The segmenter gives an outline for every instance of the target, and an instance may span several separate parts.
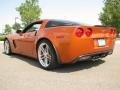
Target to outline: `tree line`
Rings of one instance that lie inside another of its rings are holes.
[[[26,26],[33,21],[38,19],[40,16],[42,12],[41,8],[39,6],[39,0],[25,0],[25,1],[23,4],[22,2],[20,6],[16,8],[16,11],[19,12],[22,23],[23,24],[21,24],[17,22],[16,21],[15,19],[15,23],[11,26],[8,24],[5,25],[5,30],[3,31],[7,34],[8,34],[12,32],[12,29],[16,31],[17,30],[21,29],[21,28]]]
[[[16,11],[19,12],[21,18],[22,24],[22,25],[16,22],[15,23],[12,27],[8,24],[5,25],[5,33],[11,33],[11,29],[18,30],[23,26],[25,26],[32,22],[33,21],[37,19],[38,19],[42,12],[41,8],[39,6],[39,0],[25,0],[25,1],[23,4],[22,2],[20,6],[16,8]],[[116,28],[119,33],[120,31],[120,0],[103,0],[104,6],[102,10],[99,15],[99,18],[102,24],[107,26],[111,26]]]
[[[120,0],[104,0],[104,5],[103,9],[100,14],[99,16],[100,20],[103,25],[111,26],[116,28],[119,33],[120,31]]]

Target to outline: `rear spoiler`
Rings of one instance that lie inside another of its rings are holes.
[[[99,25],[93,25],[96,27],[111,27],[111,26]]]

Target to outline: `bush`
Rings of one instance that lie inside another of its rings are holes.
[[[5,37],[5,35],[0,35],[0,41],[4,41]]]

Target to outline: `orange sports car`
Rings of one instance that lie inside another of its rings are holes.
[[[6,37],[4,41],[4,50],[7,55],[14,53],[15,53],[31,57],[39,60],[40,66],[45,69],[52,69],[59,65],[59,64],[63,64],[72,63],[77,61],[86,60],[95,60],[97,59],[106,57],[108,55],[112,54],[114,48],[116,36],[116,32],[115,28],[104,26],[97,25],[93,26],[86,26],[79,23],[65,20],[44,19],[46,20],[39,20],[32,23],[25,27],[23,31],[17,30],[16,34],[11,34]]]

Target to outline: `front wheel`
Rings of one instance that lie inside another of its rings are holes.
[[[11,49],[9,41],[6,39],[4,42],[4,50],[5,54],[10,55],[11,53]]]
[[[57,65],[57,61],[56,63],[57,59],[56,61],[57,58],[56,53],[52,45],[49,41],[45,40],[44,40],[40,42],[39,42],[37,50],[38,54],[38,59],[40,64],[42,68],[49,70],[50,69],[54,69]]]

